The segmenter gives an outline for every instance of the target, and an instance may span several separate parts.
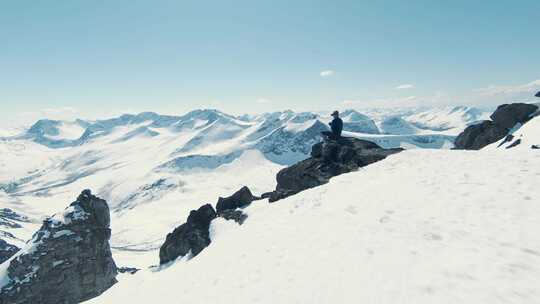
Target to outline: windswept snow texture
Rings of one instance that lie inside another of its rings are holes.
[[[540,190],[536,182],[540,176],[540,153],[524,149],[510,154],[505,151],[482,151],[412,150],[403,152],[355,172],[334,178],[326,185],[312,189],[273,204],[256,203],[243,210],[250,216],[242,226],[219,219],[213,222],[211,228],[212,244],[193,260],[179,261],[165,269],[142,270],[134,276],[125,277],[102,296],[89,303],[328,303],[439,303],[540,303],[540,290],[536,287],[540,277],[540,214],[539,210]]]

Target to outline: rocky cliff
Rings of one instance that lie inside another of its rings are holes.
[[[343,137],[337,140],[327,139],[313,146],[310,158],[282,170],[277,174],[277,186],[275,191],[262,195],[269,198],[270,202],[274,202],[304,190],[318,186],[327,183],[333,177],[356,170],[359,168],[381,160],[392,154],[398,153],[404,149],[399,148],[391,149],[385,149],[372,142],[353,138]]]
[[[111,254],[109,243],[111,234],[109,209],[106,202],[91,194],[90,190],[85,190],[79,196],[65,211],[45,220],[42,226],[22,250],[1,266],[8,276],[0,283],[0,304],[24,304],[77,303],[90,299],[99,295],[116,283],[117,268]]]
[[[505,104],[498,107],[490,117],[492,120],[485,120],[478,124],[472,125],[466,128],[455,140],[455,149],[478,150],[492,143],[499,141],[509,134],[513,128],[518,127],[529,121],[534,113],[538,111],[538,106],[532,104],[518,103],[514,103],[512,104]]]

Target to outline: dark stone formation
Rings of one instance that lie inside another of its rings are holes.
[[[263,193],[261,196],[261,199],[266,199],[271,197],[273,193],[274,192],[265,192],[267,193]]]
[[[511,104],[506,104],[500,105],[490,117],[493,122],[498,126],[506,129],[510,129],[519,123],[523,124],[532,118],[531,115],[538,110],[537,106],[532,104],[518,103]]]
[[[515,103],[511,104],[505,104],[498,107],[490,117],[492,120],[481,121],[481,123],[469,126],[455,139],[455,149],[478,150],[490,144],[498,141],[507,136],[510,130],[519,123],[520,124],[524,124],[532,118],[531,115],[538,110],[537,106],[531,104],[519,103]]]
[[[507,147],[505,148],[508,149],[509,149],[519,145],[520,143],[521,145],[521,139],[518,139],[515,141]]]
[[[515,137],[511,134],[507,135],[504,140],[505,141],[503,141],[496,147],[500,147],[506,143],[507,143],[511,142],[514,138]]]
[[[535,94],[535,97],[540,97],[540,90],[539,92]]]
[[[240,210],[225,210],[220,213],[220,217],[221,217],[227,220],[233,220],[239,224],[240,225],[242,225],[248,217],[247,215]]]
[[[455,143],[455,149],[478,150],[486,146],[503,138],[507,135],[508,131],[497,126],[494,122],[486,120],[478,124],[473,125],[469,126],[456,138]]]
[[[247,206],[255,200],[259,200],[261,198],[253,196],[249,188],[244,186],[238,191],[231,196],[226,198],[219,197],[216,207],[217,213],[220,214],[225,210],[234,210],[238,208],[242,208]]]
[[[99,295],[116,283],[117,268],[111,254],[109,243],[111,232],[109,228],[109,209],[105,201],[92,195],[89,190],[85,190],[79,196],[62,214],[58,214],[45,220],[42,226],[33,236],[28,248],[11,261],[7,269],[7,273],[10,280],[0,291],[0,304],[39,304],[60,303],[67,304],[83,302]]]
[[[397,153],[404,150],[400,148],[394,149],[385,149],[374,143],[365,140],[343,137],[339,139],[328,139],[313,146],[311,157],[294,165],[280,171],[277,176],[277,186],[275,192],[267,193],[263,197],[269,197],[269,201],[273,202],[295,194],[301,191],[327,183],[333,177],[356,170],[359,168],[381,160],[385,158],[389,155]]]
[[[191,256],[194,257],[210,244],[209,227],[212,220],[216,218],[216,213],[214,209],[209,203],[196,210],[192,210],[187,218],[187,222],[174,229],[174,231],[168,234],[164,243],[161,247],[159,255],[160,259],[160,264],[164,264],[175,260],[179,257],[183,257],[191,253]]]
[[[13,245],[12,245],[1,239],[0,240],[0,264],[1,264],[6,261],[19,251],[19,248]]]
[[[132,267],[120,267],[116,270],[118,270],[118,273],[124,273],[133,274],[137,273],[140,269]]]
[[[531,149],[540,149],[540,145],[533,145],[532,144]]]

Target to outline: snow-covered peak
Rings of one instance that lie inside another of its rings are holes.
[[[361,121],[372,120],[369,116],[363,114],[355,110],[344,110],[340,115],[343,121],[346,122],[357,122]]]
[[[382,133],[385,134],[403,135],[410,134],[416,134],[420,131],[410,123],[400,117],[395,116],[386,118],[379,124],[379,128]]]
[[[436,131],[445,131],[453,129],[459,133],[469,125],[481,120],[487,119],[489,117],[488,112],[476,108],[463,106],[452,107],[436,108],[430,109],[402,117],[407,121],[419,128]]]

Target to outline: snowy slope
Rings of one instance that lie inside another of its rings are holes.
[[[540,154],[533,150],[514,151],[483,151],[411,150],[390,157],[357,172],[334,178],[329,184],[309,190],[274,204],[258,202],[246,209],[249,217],[243,226],[217,219],[212,225],[212,244],[191,261],[179,261],[167,268],[147,268],[133,276],[122,276],[119,283],[104,294],[88,303],[393,303],[540,303],[540,292],[536,286],[540,276],[540,239],[536,236],[540,225],[539,205],[540,191],[536,184],[540,173]],[[150,266],[157,263],[157,251],[151,255],[138,255],[137,260]]]
[[[446,134],[457,135],[469,125],[481,120],[488,119],[490,112],[471,107],[461,106],[454,107],[449,107],[428,109],[417,113],[403,116],[403,119],[421,129],[425,129],[435,131],[447,131]]]

